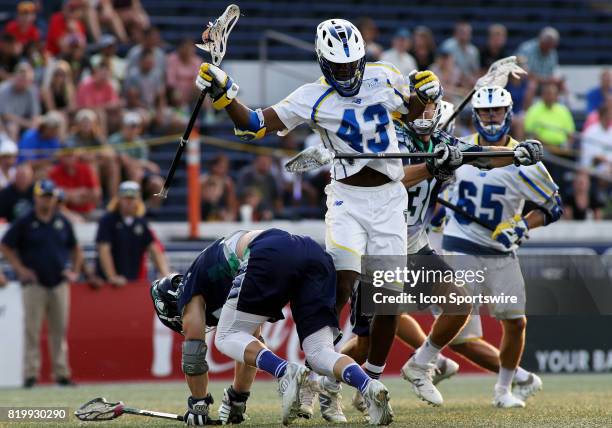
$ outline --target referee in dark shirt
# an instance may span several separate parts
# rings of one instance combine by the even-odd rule
[[[33,210],[16,220],[5,234],[0,245],[0,249],[16,273],[22,285],[25,314],[26,341],[25,352],[25,387],[32,387],[36,382],[40,367],[40,354],[39,350],[40,332],[43,320],[47,319],[52,368],[56,382],[61,385],[71,385],[70,370],[68,365],[66,336],[69,311],[69,283],[77,280],[83,261],[83,254],[77,243],[71,223],[57,210],[58,198],[58,190],[51,180],[41,180],[34,185],[34,206]]]
[[[155,240],[154,236],[144,215],[145,210],[138,183],[131,181],[122,182],[119,188],[118,197],[109,204],[108,212],[100,219],[96,239],[98,253],[97,266],[98,273],[107,281],[116,286],[123,286],[129,281],[144,279],[140,277],[141,269],[145,254],[149,253],[160,275],[166,276],[169,272],[165,257],[159,245]]]

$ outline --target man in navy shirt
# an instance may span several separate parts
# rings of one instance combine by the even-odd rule
[[[109,212],[100,219],[96,239],[98,253],[97,266],[98,273],[110,283],[116,286],[123,286],[129,281],[141,279],[141,268],[144,255],[148,251],[160,275],[165,276],[169,274],[167,263],[159,244],[155,240],[153,233],[144,216],[144,208],[138,183],[131,181],[122,182],[119,188],[119,197],[109,204]]]
[[[25,351],[25,387],[32,387],[36,382],[40,366],[39,340],[43,318],[47,318],[52,368],[56,382],[61,385],[72,385],[67,358],[66,334],[68,321],[69,293],[68,283],[76,281],[83,262],[83,254],[77,243],[71,223],[57,210],[58,198],[58,190],[51,180],[41,180],[34,185],[34,207],[32,211],[16,220],[5,234],[0,245],[0,250],[15,271],[22,285],[25,315],[26,342]]]

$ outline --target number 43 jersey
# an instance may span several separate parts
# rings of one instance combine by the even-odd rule
[[[530,201],[547,210],[554,203],[557,187],[543,164],[541,162],[530,166],[519,166],[511,165],[486,171],[478,169],[470,165],[464,165],[455,171],[456,180],[451,191],[451,201],[467,212],[487,222],[494,228],[500,223],[522,213],[525,200]],[[497,254],[510,252],[506,247],[491,238],[491,231],[448,209],[445,211],[450,217],[444,229],[443,246],[444,250],[470,254]],[[512,149],[519,143],[512,138],[507,146]],[[465,138],[469,141],[476,140],[477,134]]]
[[[297,89],[286,98],[272,107],[289,131],[301,124],[305,123],[318,132],[324,145],[329,149],[337,153],[398,153],[399,150],[391,113],[397,111],[406,115],[409,89],[403,76],[392,64],[382,62],[366,63],[363,81],[359,93],[352,97],[342,97],[322,78],[315,82],[303,85]],[[358,160],[347,160],[335,159],[332,168],[332,178],[339,180],[355,174],[366,166],[387,175],[392,181],[400,181],[404,176],[401,159],[382,160],[378,159]]]

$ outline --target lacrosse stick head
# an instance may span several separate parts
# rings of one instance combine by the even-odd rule
[[[334,158],[334,154],[322,146],[313,146],[302,151],[288,161],[285,165],[286,171],[294,173],[301,173],[306,172],[320,168],[332,162]]]
[[[74,413],[77,418],[83,421],[102,421],[114,419],[122,415],[123,413],[124,405],[121,401],[117,402],[108,402],[104,397],[99,397],[91,400],[79,407]]]
[[[213,22],[209,22],[207,27],[202,34],[202,44],[195,44],[198,48],[210,53],[212,59],[212,63],[217,66],[221,63],[226,51],[228,37],[237,22],[240,15],[240,10],[237,5],[231,4],[226,9],[222,15]]]
[[[507,85],[508,79],[510,75],[519,79],[528,73],[524,69],[517,64],[517,56],[510,56],[496,61],[491,65],[487,73],[476,81],[475,89],[487,86],[499,86],[503,88]]]

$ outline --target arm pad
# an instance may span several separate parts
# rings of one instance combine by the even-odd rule
[[[551,223],[555,222],[560,219],[563,213],[563,208],[561,199],[559,194],[554,194],[552,198],[547,201],[544,205],[538,205],[537,208],[539,210],[545,215],[545,221],[544,225],[547,225]]]
[[[190,340],[185,340],[182,345],[182,369],[184,373],[189,376],[196,376],[204,374],[208,372],[208,365],[206,361],[207,346],[204,340],[192,339]]]
[[[254,111],[250,111],[249,117],[249,121],[246,127],[246,129],[234,128],[235,135],[243,140],[248,141],[256,139],[260,139],[264,137],[266,133],[266,129],[264,117],[263,113],[261,109],[258,109]]]

